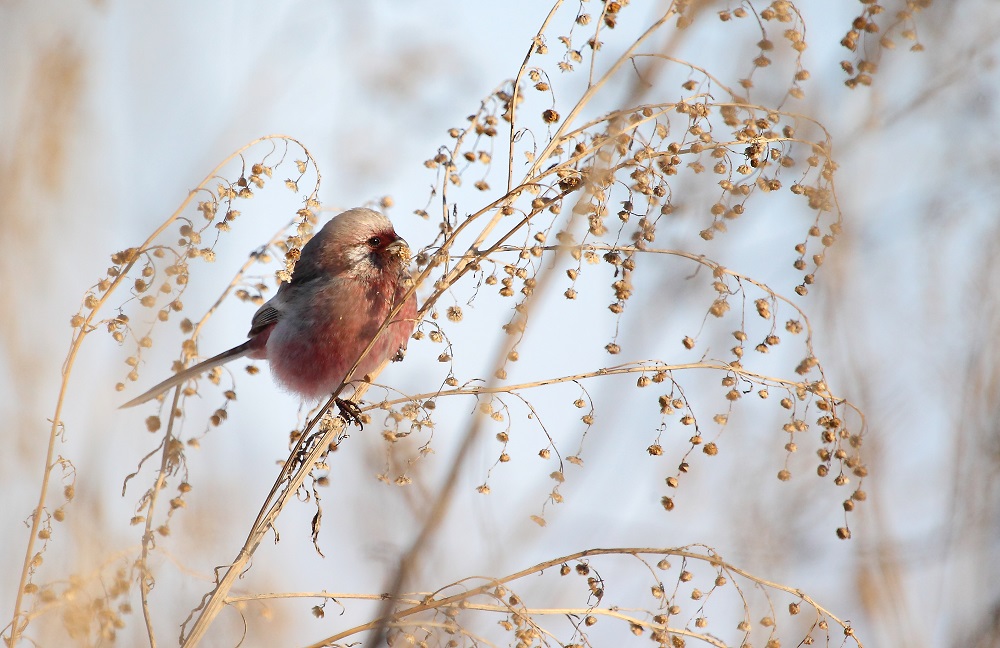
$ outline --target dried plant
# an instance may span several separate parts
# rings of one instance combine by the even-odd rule
[[[530,517],[544,527],[551,505],[561,503],[568,465],[583,466],[587,433],[600,434],[592,386],[615,381],[636,384],[628,406],[660,418],[645,452],[665,462],[661,515],[674,509],[687,475],[723,450],[730,421],[752,395],[782,417],[784,458],[774,460],[778,480],[792,480],[791,461],[801,451],[817,456],[817,473],[842,491],[843,522],[832,526],[842,540],[851,536],[848,514],[865,499],[864,415],[828,384],[803,304],[842,228],[830,137],[821,124],[790,107],[806,93],[805,27],[795,5],[785,0],[717,9],[706,3],[675,0],[650,22],[630,2],[569,3],[555,1],[513,78],[500,84],[425,164],[436,177],[432,195],[417,216],[437,222],[438,233],[416,256],[415,282],[422,307],[414,344],[438,349],[439,370],[422,366],[422,394],[354,381],[365,425],[381,430],[387,448],[383,481],[407,485],[412,467],[431,451],[437,412],[474,403],[476,412],[457,442],[458,451],[385,595],[303,593],[232,596],[230,591],[282,510],[297,496],[316,506],[310,536],[320,552],[321,490],[336,447],[346,440],[344,422],[330,413],[336,393],[291,436],[291,450],[241,548],[182,626],[181,645],[196,646],[222,609],[274,597],[316,597],[318,617],[329,603],[358,599],[381,601],[367,623],[334,632],[314,645],[350,645],[366,632],[393,645],[620,645],[632,634],[666,645],[861,644],[849,625],[799,590],[750,575],[706,547],[593,549],[556,557],[512,575],[466,579],[431,590],[417,581],[416,569],[446,514],[473,446],[496,424],[497,458],[477,489],[490,494],[492,472],[512,460],[514,435],[532,435],[552,486]],[[156,645],[149,594],[159,576],[151,561],[198,477],[188,472],[186,455],[211,430],[225,423],[242,381],[222,367],[168,395],[145,424],[161,441],[125,480],[126,487],[152,473],[131,522],[142,531],[135,553],[109,558],[99,574],[45,582],[38,568],[74,495],[75,466],[57,450],[65,432],[62,411],[80,347],[94,333],[106,333],[131,350],[119,392],[138,380],[149,348],[176,321],[183,335],[174,371],[199,357],[199,333],[227,299],[260,303],[274,282],[252,274],[261,265],[280,260],[275,280],[285,281],[320,216],[320,171],[306,147],[289,136],[270,136],[250,143],[222,162],[143,243],[113,254],[107,275],[88,291],[72,321],[73,335],[50,431],[48,453],[8,641],[17,644],[34,620],[59,614],[69,636],[87,645],[112,641],[132,608],[121,600],[136,582],[149,640]],[[183,295],[258,193],[268,191],[277,177],[302,200],[296,215],[248,258],[211,306],[197,315],[186,314]],[[799,198],[800,220],[782,225],[799,240],[783,260],[796,274],[789,286],[777,288],[706,253],[733,227],[784,194]],[[610,321],[615,332],[599,346],[607,360],[578,368],[594,349],[561,348],[543,363],[546,375],[514,381],[523,346],[554,310],[583,302],[581,323]],[[704,67],[671,56],[674,38],[713,19],[722,32],[749,24],[761,34],[748,71],[733,85]],[[630,340],[629,327],[649,318],[665,318],[666,300],[654,291],[693,278],[704,301],[690,331],[674,341],[667,359],[650,358]],[[455,342],[469,312],[498,305],[507,314],[494,330],[503,337],[486,375],[464,376],[456,358],[477,352]],[[526,576],[556,574],[570,587],[555,586],[557,605],[519,592]],[[877,28],[878,6],[868,2],[843,43],[852,51]],[[868,85],[874,62],[844,62],[850,85]],[[193,417],[187,402],[195,394],[218,403],[204,423]],[[601,574],[622,575],[638,566],[635,589],[607,586]],[[572,446],[548,427],[578,421]],[[908,39],[915,6],[892,26]],[[679,249],[655,246],[658,236],[681,242]],[[417,452],[397,447],[417,439]]]

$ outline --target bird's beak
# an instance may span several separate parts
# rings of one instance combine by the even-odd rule
[[[407,243],[404,239],[400,238],[389,244],[385,249],[391,255],[399,258],[401,262],[404,266],[409,263],[411,256],[411,252]]]

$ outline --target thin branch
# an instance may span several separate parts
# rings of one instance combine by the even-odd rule
[[[760,578],[723,560],[715,554],[699,553],[687,546],[676,548],[599,548],[589,549],[544,561],[526,569],[496,579],[483,577],[484,584],[459,593],[441,598],[424,599],[418,604],[394,613],[342,631],[309,645],[308,648],[323,648],[351,636],[389,624],[398,624],[401,620],[424,612],[445,608],[459,607],[464,608],[474,604],[468,603],[472,598],[483,595],[489,595],[495,588],[563,564],[594,556],[619,555],[638,557],[644,555],[671,556],[704,562],[741,576],[764,587],[779,590],[798,597],[845,629],[845,634],[851,637],[859,648],[864,646],[854,633],[849,622],[842,620],[799,589],[794,588]],[[467,578],[452,585],[473,579]]]

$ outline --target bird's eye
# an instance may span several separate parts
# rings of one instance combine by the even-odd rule
[[[374,236],[367,240],[367,244],[373,249],[377,248],[381,246],[381,238],[377,236]]]

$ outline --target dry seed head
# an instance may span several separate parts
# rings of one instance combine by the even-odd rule
[[[673,413],[674,410],[670,402],[669,398],[665,395],[661,395],[658,400],[660,407],[661,413],[668,415]]]
[[[715,301],[709,309],[709,313],[718,318],[721,318],[724,314],[730,310],[730,306],[727,300],[723,298],[720,298]]]

